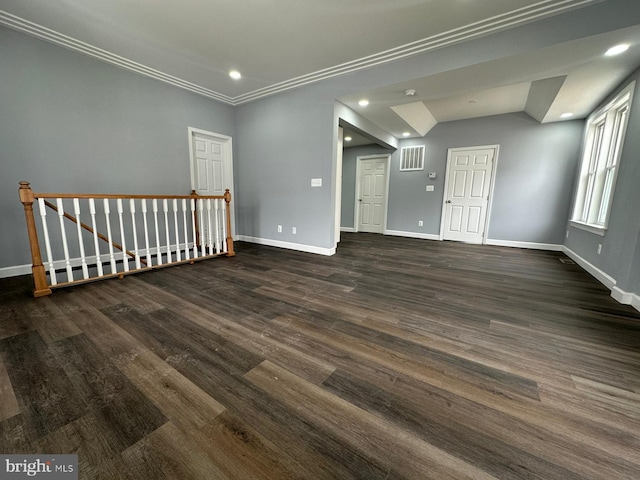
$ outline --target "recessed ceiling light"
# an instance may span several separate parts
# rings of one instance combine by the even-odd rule
[[[618,55],[625,52],[626,51],[630,48],[630,44],[620,44],[610,48],[605,52],[605,56],[613,56]]]
[[[348,136],[346,136],[345,138],[344,136],[344,141],[348,142],[352,141],[352,137]]]
[[[362,99],[358,102],[360,106],[364,107],[368,105],[369,103],[370,102],[366,99]]]
[[[560,118],[569,118],[573,116],[573,113],[569,112],[568,112],[561,114]]]
[[[409,137],[411,135],[410,132],[403,132],[402,135],[404,137]]]
[[[233,70],[229,72],[229,75],[232,79],[237,80],[241,78],[242,77],[240,72],[236,70]]]
[[[408,89],[404,92],[406,96],[415,96],[416,94],[416,90],[414,89]]]
[[[471,99],[467,102],[471,104],[477,103],[480,101],[476,99]]]

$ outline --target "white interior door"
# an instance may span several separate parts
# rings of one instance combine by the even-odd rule
[[[232,192],[231,213],[231,233],[235,237],[235,226],[234,209],[235,199],[233,195],[233,175],[232,142],[231,137],[201,130],[189,128],[191,167],[191,178],[192,188],[200,195],[224,195],[226,188]]]
[[[444,240],[453,240],[471,243],[483,243],[487,221],[487,217],[494,162],[497,147],[477,147],[469,149],[450,149],[447,165],[441,235]]]
[[[380,157],[376,158],[364,159],[359,161],[359,176],[358,203],[358,231],[362,232],[379,233],[384,233],[386,208],[387,172],[387,157]]]
[[[193,149],[195,157],[195,190],[200,195],[224,195],[226,189],[224,175],[224,150],[226,146],[223,142],[214,138],[197,133],[193,134]]]

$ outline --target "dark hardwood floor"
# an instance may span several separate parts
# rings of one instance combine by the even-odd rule
[[[55,291],[49,298],[29,298],[29,277],[0,280],[0,453],[78,453],[81,478],[124,479],[481,479],[640,479],[640,313],[611,299],[608,290],[560,253],[345,233],[336,256],[326,257],[237,242],[238,255]]]

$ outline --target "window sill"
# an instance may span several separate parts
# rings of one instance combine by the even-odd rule
[[[596,235],[605,236],[607,229],[603,227],[600,227],[572,220],[569,221],[570,226],[583,230],[587,231]]]

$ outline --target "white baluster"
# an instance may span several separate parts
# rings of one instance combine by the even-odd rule
[[[196,218],[197,214],[196,207],[196,203],[195,199],[190,199],[190,208],[192,220],[193,240],[193,250],[194,258],[198,258],[197,238],[196,223]]]
[[[163,207],[165,227],[166,242],[167,246],[166,245],[167,251],[167,263],[172,263],[172,259],[170,239],[169,229],[168,214],[168,200],[163,198]]]
[[[182,199],[181,205],[183,221],[183,225],[184,239],[185,241],[184,246],[184,250],[185,260],[191,259],[190,258],[188,240],[187,217],[187,204],[186,199]]]
[[[135,256],[135,268],[140,270],[141,266],[138,242],[137,235],[137,231],[135,213],[136,213],[135,206],[135,201],[132,197],[129,202],[131,216],[132,222],[132,226],[134,242],[134,250],[133,252]]]
[[[46,217],[46,209],[45,202],[43,198],[39,198],[38,201],[39,208],[42,224],[44,237],[45,241],[46,257],[46,262],[49,268],[50,280],[50,285],[57,285],[57,280],[52,256],[50,240],[48,228]]]
[[[57,198],[56,200],[60,225],[64,253],[67,276],[69,282],[73,282],[73,274],[71,265],[70,260],[67,239],[66,232],[64,220],[64,210],[63,203],[61,198]]]
[[[178,211],[177,199],[173,199],[172,204],[173,213],[174,219],[174,226],[176,242],[176,261],[181,261],[181,254],[179,234],[177,213]]]
[[[221,207],[220,209],[221,213],[222,236],[222,252],[225,253],[229,250],[228,249],[226,237],[227,237],[226,230],[226,205],[224,199],[219,199]]]
[[[113,241],[111,228],[110,221],[110,209],[109,200],[105,198],[103,201],[107,230],[107,234],[109,245],[109,253],[111,272],[113,274],[117,273],[116,265],[113,247]]]
[[[152,267],[152,261],[150,253],[149,242],[148,228],[147,215],[147,208],[146,199],[141,199],[141,207],[143,218],[144,229],[145,241],[146,257],[147,267]]]
[[[96,257],[96,264],[99,277],[104,275],[101,257],[99,249],[99,244],[98,231],[96,225],[96,221],[95,216],[96,214],[95,201],[92,197],[89,200],[89,206],[93,232],[94,246],[95,253]]]
[[[122,199],[118,198],[117,201],[117,211],[118,213],[120,230],[122,251],[123,253],[123,266],[125,272],[129,271],[129,258],[126,252],[127,250],[126,245],[126,241],[124,232],[123,217],[123,206]]]
[[[84,246],[82,234],[82,230],[80,216],[80,206],[79,199],[75,198],[73,200],[74,212],[77,222],[76,221],[78,240],[79,246],[81,259],[82,271],[84,280],[89,278],[88,269],[86,259]]]
[[[206,230],[205,226],[204,207],[204,203],[205,203],[203,199],[199,199],[198,201],[200,224],[200,236],[201,252],[201,256],[206,256]]]
[[[211,218],[212,210],[211,199],[207,199],[206,205],[207,213],[208,226],[207,237],[208,243],[207,241],[209,255],[213,255],[213,240],[212,229]]]
[[[155,231],[157,255],[157,265],[162,265],[162,257],[159,231],[157,213],[158,215],[158,204],[157,199],[153,199],[152,202],[153,213],[154,215]]]
[[[221,248],[220,239],[219,213],[219,202],[218,198],[213,200],[214,205],[215,225],[215,243],[216,253],[220,253]]]

